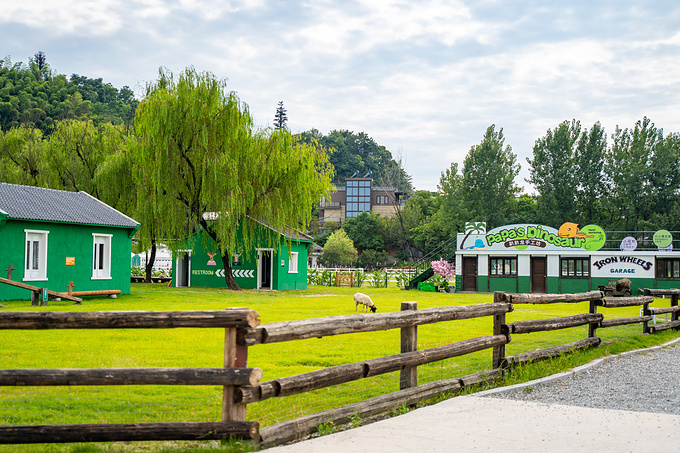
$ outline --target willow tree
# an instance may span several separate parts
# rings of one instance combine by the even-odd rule
[[[233,277],[229,257],[230,251],[252,250],[259,221],[269,226],[267,238],[269,248],[281,247],[277,231],[283,231],[291,224],[305,229],[311,221],[311,207],[323,196],[328,196],[331,189],[332,171],[325,153],[313,145],[295,143],[288,130],[257,130],[247,107],[233,92],[227,91],[226,81],[218,79],[209,73],[200,73],[190,68],[177,75],[161,70],[158,80],[148,87],[146,98],[139,105],[135,119],[135,130],[140,142],[138,160],[144,173],[143,178],[148,187],[155,215],[163,216],[165,231],[170,237],[181,238],[202,230],[215,242],[224,263],[226,284],[231,289],[240,290]]]

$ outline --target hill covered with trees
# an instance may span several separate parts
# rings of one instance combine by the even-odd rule
[[[20,125],[35,127],[46,137],[56,129],[57,122],[65,120],[90,120],[96,125],[107,123],[130,127],[139,101],[135,99],[133,91],[126,85],[119,90],[101,79],[92,79],[75,74],[69,76],[58,74],[48,65],[46,55],[42,52],[37,52],[26,64],[22,62],[13,63],[9,57],[0,60],[0,129],[5,132]]]

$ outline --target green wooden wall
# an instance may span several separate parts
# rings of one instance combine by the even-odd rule
[[[121,228],[40,222],[8,220],[0,232],[0,276],[7,278],[7,270],[10,263],[15,269],[12,275],[12,280],[22,282],[25,264],[25,229],[33,230],[48,231],[47,242],[47,281],[26,281],[24,283],[54,291],[67,292],[70,280],[74,282],[74,291],[103,290],[121,290],[122,295],[130,292],[131,229]],[[93,234],[111,234],[111,279],[98,280],[92,279],[93,261]],[[30,299],[31,295],[30,291],[0,283],[0,300]],[[73,265],[67,265],[67,257],[72,259]]]

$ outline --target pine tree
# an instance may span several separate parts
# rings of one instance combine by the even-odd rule
[[[274,124],[275,130],[286,129],[286,125],[288,118],[287,120],[286,110],[283,105],[283,101],[279,101],[278,106],[276,110]]]

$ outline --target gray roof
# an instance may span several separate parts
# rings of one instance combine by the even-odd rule
[[[73,192],[41,188],[37,187],[0,183],[0,212],[7,214],[10,219],[32,220],[54,222],[121,227],[128,228],[137,228],[139,223],[85,192]]]

